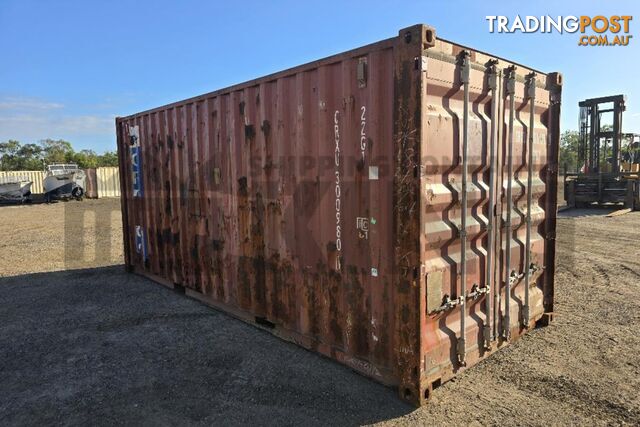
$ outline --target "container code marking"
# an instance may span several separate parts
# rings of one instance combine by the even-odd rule
[[[357,217],[356,220],[356,224],[358,232],[358,236],[361,240],[362,239],[368,240],[369,230],[369,219],[366,217]]]
[[[361,108],[361,125],[360,144],[360,148],[363,161],[364,161],[365,157],[366,143],[367,140],[366,135],[366,106],[363,105]]]
[[[340,270],[340,256],[339,254],[341,250],[341,187],[340,164],[340,140],[339,117],[339,110],[336,110],[334,114],[334,135],[335,149],[334,153],[335,173],[335,202],[336,234],[336,250],[338,251],[338,255],[336,258],[336,270]]]
[[[130,144],[130,150],[132,177],[132,185],[133,197],[143,197],[142,165],[141,152],[139,136],[139,128],[137,125],[129,128]]]
[[[136,225],[135,230],[135,247],[138,254],[142,255],[143,260],[147,260],[148,253],[147,248],[146,235],[143,229],[140,225]]]

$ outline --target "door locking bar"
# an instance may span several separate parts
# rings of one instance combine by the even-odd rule
[[[509,277],[509,282],[512,286],[513,285],[518,282],[518,281],[524,277],[526,277],[524,273],[516,273],[515,270],[512,270]],[[528,276],[530,277],[536,272],[540,270],[545,267],[539,267],[537,264],[531,263],[528,270]]]
[[[443,302],[441,306],[435,310],[433,311],[438,313],[450,310],[454,308],[460,304],[463,297],[455,298],[456,299],[451,299],[449,295],[445,295],[443,299]]]
[[[467,250],[467,219],[468,197],[467,193],[468,179],[468,154],[469,100],[470,64],[470,52],[464,49],[460,54],[460,82],[463,87],[463,129],[462,152],[461,218],[460,243],[461,248],[460,267],[460,289],[459,293],[460,297],[460,330],[457,342],[457,349],[458,361],[461,366],[466,366],[466,346],[465,342],[466,328],[466,300],[465,296],[466,292],[467,266],[466,252]]]
[[[527,77],[527,95],[530,106],[530,113],[528,133],[528,156],[527,165],[528,169],[527,182],[527,202],[526,225],[525,266],[531,266],[531,211],[533,202],[532,191],[533,167],[533,152],[534,136],[535,114],[535,93],[536,73],[532,72]],[[530,274],[526,274],[525,277],[524,303],[522,308],[521,321],[524,328],[529,328],[530,280]]]
[[[515,285],[524,275],[524,273],[517,274],[515,270],[512,270],[509,276],[509,280],[508,281],[511,286]]]
[[[496,153],[497,119],[498,98],[497,94],[498,80],[497,60],[493,59],[487,63],[488,80],[488,88],[491,93],[491,119],[489,149],[489,196],[487,212],[487,249],[485,275],[485,287],[488,293],[493,283],[493,268],[494,234],[495,234],[494,225],[495,212],[494,208],[495,200]],[[483,330],[484,345],[485,349],[491,348],[491,342],[495,337],[492,332],[491,323],[491,296],[488,294],[485,299],[485,305],[486,317]]]
[[[463,301],[470,300],[477,300],[482,296],[490,293],[490,288],[485,286],[480,288],[477,284],[474,284],[470,292],[463,296],[457,298],[451,299],[450,295],[445,295],[442,302],[442,305],[433,311],[435,313],[439,313],[447,311],[452,309],[462,304]]]
[[[510,312],[511,282],[510,277],[512,274],[511,267],[511,251],[512,221],[511,217],[513,205],[512,191],[513,171],[513,153],[515,98],[515,75],[516,67],[512,65],[505,70],[506,78],[506,93],[509,99],[508,147],[507,152],[508,161],[507,170],[507,210],[506,215],[505,268],[507,276],[505,283],[505,309],[503,314],[502,331],[502,337],[506,340],[510,340]]]
[[[482,296],[490,293],[490,287],[488,286],[480,287],[476,284],[475,283],[472,287],[471,292],[467,295],[467,299],[471,299],[475,301],[476,300]]]

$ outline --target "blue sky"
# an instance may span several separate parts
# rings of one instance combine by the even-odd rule
[[[100,151],[115,149],[114,118],[213,90],[396,35],[399,29],[418,23],[429,23],[444,38],[523,63],[544,71],[561,71],[565,76],[562,129],[575,129],[577,125],[577,102],[585,98],[621,93],[628,95],[628,106],[624,124],[625,131],[640,131],[640,4],[636,1],[461,1],[363,1],[323,2],[290,1],[272,2],[247,0],[231,2],[197,1],[64,1],[0,0],[0,47],[4,60],[0,69],[0,142],[10,138],[30,143],[47,137],[69,139],[77,149],[88,148]],[[628,47],[578,47],[578,34],[489,34],[485,15],[635,15],[630,27],[634,38]]]

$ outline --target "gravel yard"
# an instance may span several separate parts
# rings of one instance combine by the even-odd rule
[[[144,424],[148,425],[205,424],[352,425],[378,423],[444,425],[640,425],[640,244],[640,211],[608,219],[597,209],[564,212],[558,222],[557,317],[552,326],[536,330],[435,391],[430,404],[418,410],[399,401],[394,392],[329,360],[299,348],[143,278],[123,272],[119,200],[107,199],[0,208],[0,233],[3,237],[0,272],[0,417],[5,425],[63,424],[68,425]]]
[[[0,205],[0,248],[2,255],[0,262],[0,277],[11,276],[28,273],[99,267],[123,263],[122,224],[119,199],[88,199],[81,202],[73,201],[48,204],[37,203],[17,206]]]

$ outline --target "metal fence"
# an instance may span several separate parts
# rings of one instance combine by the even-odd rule
[[[120,186],[119,171],[118,167],[103,167],[96,169],[97,189],[98,198],[120,197]]]
[[[98,198],[120,197],[120,187],[119,172],[117,167],[103,167],[95,169],[97,194]],[[0,171],[0,178],[11,177],[24,177],[33,182],[31,189],[32,194],[44,194],[43,183],[46,174],[42,171]]]

